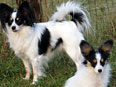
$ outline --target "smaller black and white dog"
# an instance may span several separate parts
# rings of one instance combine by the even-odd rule
[[[98,48],[98,51],[95,51],[91,45],[87,42],[86,41],[82,41],[80,45],[81,51],[84,57],[85,58],[83,63],[82,63],[78,69],[78,70],[75,75],[67,80],[64,87],[107,87],[109,81],[111,68],[108,62],[108,57],[110,53],[113,46],[113,41],[111,40],[109,40],[107,41]]]
[[[45,76],[43,72],[43,65],[47,65],[47,63],[50,59],[50,58],[54,53],[56,49],[60,48],[66,51],[66,52],[74,62],[75,63],[77,67],[81,64],[81,60],[83,59],[80,49],[79,45],[82,40],[84,40],[83,34],[80,32],[84,30],[84,29],[88,30],[84,32],[87,32],[90,28],[90,23],[85,10],[79,5],[81,4],[75,4],[74,2],[70,2],[70,1],[61,5],[61,6],[57,8],[57,12],[52,16],[50,21],[45,23],[35,23],[35,17],[32,10],[31,9],[28,2],[24,1],[19,7],[17,11],[15,11],[9,6],[3,3],[0,4],[0,19],[2,27],[8,39],[10,46],[14,51],[17,56],[22,60],[25,66],[26,70],[26,77],[23,79],[29,79],[30,77],[31,70],[30,66],[32,66],[33,76],[33,84],[38,81],[38,77],[41,76]],[[65,16],[67,15],[71,15],[72,16],[72,20],[65,20]]]

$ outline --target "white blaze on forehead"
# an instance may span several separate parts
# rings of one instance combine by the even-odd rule
[[[100,68],[103,72],[103,67],[100,62],[101,59],[101,55],[98,51],[95,55],[97,60],[97,63],[95,67],[95,72],[99,73],[98,72],[98,71]]]
[[[11,27],[11,29],[14,25],[16,28],[15,30],[19,30],[20,28],[20,26],[18,26],[15,20],[17,15],[17,12],[13,12],[11,16],[11,17],[13,20]]]
[[[16,18],[16,16],[17,12],[13,12],[11,16],[13,20],[14,19]]]
[[[98,51],[95,55],[97,60],[98,63],[101,59],[101,55]]]

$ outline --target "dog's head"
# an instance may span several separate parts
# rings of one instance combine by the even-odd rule
[[[23,26],[32,26],[35,21],[35,17],[33,12],[31,8],[30,7],[28,2],[24,1],[19,7],[17,11],[14,11],[13,8],[12,8],[9,6],[3,3],[0,4],[0,18],[1,24],[5,32],[7,32],[7,29],[10,29],[14,32],[16,32],[22,29]]]
[[[111,50],[113,46],[113,41],[111,40],[109,40],[102,44],[98,49],[98,51],[95,51],[91,45],[87,42],[83,40],[80,44],[81,51],[83,56],[84,56],[85,60],[83,63],[88,67],[90,67],[94,69],[96,73],[102,73],[106,64],[108,63],[108,57],[110,54]]]

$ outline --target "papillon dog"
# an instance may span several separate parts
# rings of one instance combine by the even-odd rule
[[[17,11],[15,11],[9,6],[3,3],[0,4],[0,17],[1,25],[8,39],[10,46],[14,51],[17,56],[23,61],[26,71],[26,75],[24,79],[28,80],[30,77],[31,72],[31,68],[32,66],[33,76],[33,84],[38,81],[38,77],[41,76],[45,76],[44,72],[43,74],[44,67],[42,66],[47,66],[47,62],[49,61],[56,50],[61,50],[63,49],[70,57],[73,60],[77,67],[81,64],[81,60],[83,59],[80,49],[79,45],[82,40],[84,40],[84,37],[82,33],[83,30],[86,29],[85,33],[89,31],[91,26],[87,14],[88,14],[86,10],[80,6],[81,5],[70,1],[66,3],[63,3],[61,6],[57,7],[57,12],[54,13],[50,20],[50,21],[43,23],[35,23],[35,17],[33,12],[28,2],[24,1],[19,7]],[[66,21],[65,16],[69,15],[73,17],[72,18],[71,20],[67,20]]]
[[[109,56],[113,45],[113,41],[111,40],[109,40],[102,44],[98,49],[98,51],[95,51],[91,45],[87,42],[83,40],[80,44],[81,52],[83,54],[84,60],[80,66],[79,66],[78,70],[75,75],[67,80],[64,87],[107,87],[109,81],[111,68],[108,62],[108,56]]]

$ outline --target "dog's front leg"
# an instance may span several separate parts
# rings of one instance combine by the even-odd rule
[[[39,63],[37,59],[36,58],[31,61],[33,73],[33,80],[32,84],[35,84],[38,80],[38,69],[37,68],[39,67],[38,64]]]
[[[22,60],[24,64],[26,72],[26,74],[25,78],[22,79],[26,80],[29,80],[30,78],[31,70],[31,66],[29,60],[23,58]]]
[[[33,80],[32,84],[34,84],[38,81],[38,77],[46,77],[46,74],[42,71],[44,71],[44,69],[43,65],[46,65],[47,67],[47,63],[48,59],[47,61],[48,57],[42,56],[40,56],[36,58],[32,58],[31,62],[33,73]]]

